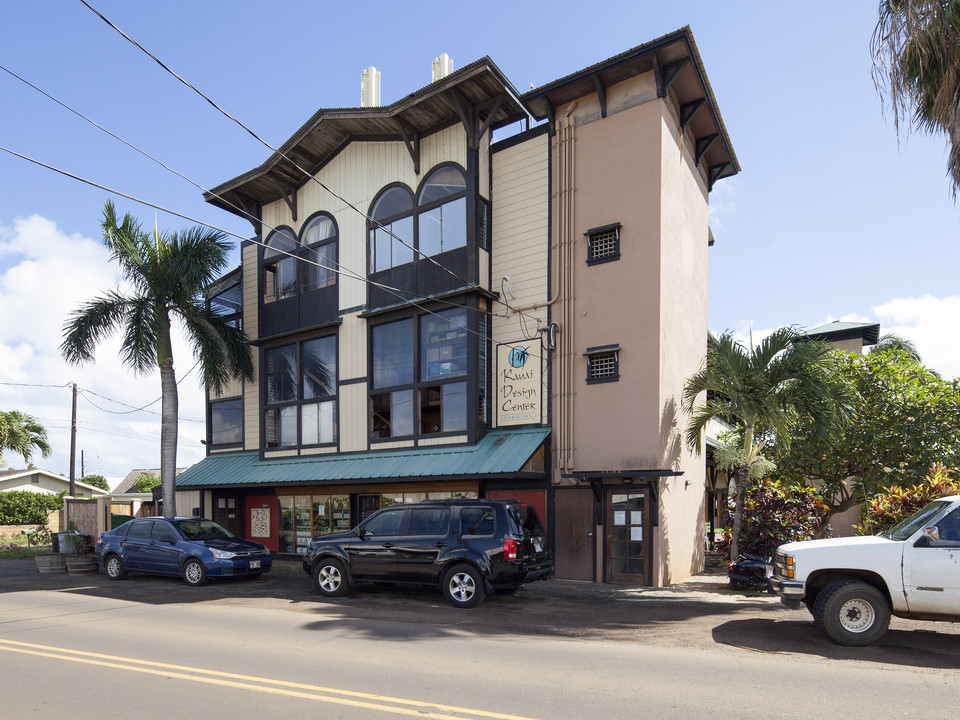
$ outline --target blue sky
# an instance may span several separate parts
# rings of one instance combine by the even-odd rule
[[[359,4],[275,1],[129,3],[116,0],[89,0],[107,17],[273,145],[283,142],[320,107],[358,106],[361,71],[371,64],[381,70],[384,105],[430,83],[430,61],[446,51],[459,67],[488,54],[522,92],[690,24],[743,172],[718,183],[711,196],[710,328],[760,334],[785,323],[810,327],[838,318],[873,321],[914,341],[929,364],[952,378],[960,374],[960,296],[956,287],[959,214],[945,176],[945,147],[942,138],[898,136],[872,83],[870,45],[877,2],[811,2],[804,6],[765,2],[591,3],[589,13],[572,3],[414,5],[392,2]],[[120,280],[98,245],[98,221],[107,194],[0,152],[0,381],[20,385],[0,385],[0,408],[19,408],[49,425],[56,455],[37,464],[65,473],[70,394],[64,389],[22,387],[75,382],[92,393],[82,398],[80,446],[87,451],[87,471],[117,477],[132,467],[156,467],[155,415],[102,413],[91,402],[119,412],[107,397],[138,407],[159,397],[159,376],[136,378],[118,365],[115,346],[105,346],[95,366],[71,369],[58,360],[56,351],[66,311]],[[0,21],[5,30],[0,63],[207,188],[261,164],[270,152],[168,74],[76,0],[50,0],[36,3],[3,3]],[[198,189],[130,150],[0,70],[0,145],[241,235],[250,235],[250,224],[204,203]],[[202,457],[203,410],[200,392],[192,376],[181,384],[181,465]],[[118,207],[152,224],[154,211],[117,198]],[[182,228],[187,222],[160,213],[161,227]],[[193,364],[181,350],[178,372],[185,373]]]

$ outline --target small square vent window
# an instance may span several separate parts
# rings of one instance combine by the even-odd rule
[[[619,345],[612,345],[586,349],[588,350],[584,353],[587,359],[587,375],[586,379],[588,384],[607,382],[614,382],[619,380]]]
[[[591,265],[618,260],[620,256],[620,223],[612,224],[588,230],[585,234],[588,240],[587,264]]]

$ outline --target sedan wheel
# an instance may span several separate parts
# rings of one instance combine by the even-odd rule
[[[183,579],[188,585],[195,586],[200,586],[205,585],[208,581],[204,566],[198,559],[190,559],[185,564],[183,568]]]
[[[453,567],[447,574],[443,582],[442,589],[447,600],[456,607],[467,608],[473,607],[481,602],[485,598],[486,592],[483,579],[477,569],[471,565],[463,564]]]
[[[335,597],[344,595],[349,591],[349,587],[345,568],[339,560],[330,558],[319,561],[314,569],[314,578],[317,589],[322,595],[329,597]]]
[[[119,580],[124,578],[126,574],[123,564],[119,556],[112,554],[107,557],[107,558],[104,564],[105,566],[106,573],[111,580]]]

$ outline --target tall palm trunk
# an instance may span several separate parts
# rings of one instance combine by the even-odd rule
[[[176,517],[175,483],[177,448],[178,408],[178,394],[173,359],[167,359],[160,366],[162,393],[161,406],[161,484],[163,496],[163,516],[168,519]]]
[[[735,560],[739,554],[740,537],[742,526],[746,487],[749,475],[749,465],[744,465],[737,471],[737,483],[735,508],[731,542],[731,560]]]

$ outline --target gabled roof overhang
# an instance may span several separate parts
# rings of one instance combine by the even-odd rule
[[[295,191],[309,180],[307,173],[314,175],[352,141],[403,141],[418,174],[420,137],[460,122],[467,128],[467,143],[476,142],[487,129],[495,129],[528,116],[516,90],[489,57],[485,57],[387,106],[358,108],[320,109],[262,165],[214,188],[204,194],[205,201],[242,217],[260,216],[259,210],[265,205],[283,199],[289,204],[295,217]]]
[[[709,190],[720,179],[735,175],[741,170],[719,111],[690,28],[686,27],[526,93],[521,98],[536,120],[548,119],[553,126],[556,109],[585,96],[596,95],[600,104],[601,116],[606,117],[606,91],[612,86],[643,74],[654,72],[658,97],[664,98],[671,93],[678,101],[681,127],[685,134],[694,138],[695,159],[698,165],[702,162],[707,175]]]

